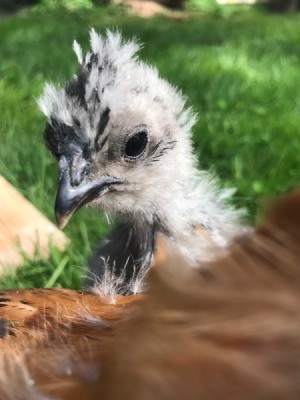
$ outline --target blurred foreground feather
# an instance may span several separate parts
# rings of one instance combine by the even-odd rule
[[[2,347],[0,358],[0,399],[97,399],[212,399],[300,399],[300,191],[296,191],[273,206],[265,221],[253,233],[236,239],[227,252],[201,270],[192,269],[169,243],[163,243],[164,253],[150,273],[150,289],[145,296],[116,297],[114,305],[107,299],[91,294],[66,290],[31,290],[2,292],[0,300]]]

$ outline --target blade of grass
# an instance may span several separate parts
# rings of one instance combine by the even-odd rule
[[[69,256],[65,256],[58,265],[56,269],[53,272],[51,276],[45,285],[45,288],[48,288],[53,287],[56,282],[66,266],[69,260]]]

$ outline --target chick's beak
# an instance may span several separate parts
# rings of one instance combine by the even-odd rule
[[[91,181],[87,181],[87,176],[83,180],[84,173],[78,169],[86,168],[84,164],[78,165],[78,168],[75,170],[69,166],[66,159],[61,159],[59,166],[59,181],[58,190],[55,202],[55,215],[57,224],[60,229],[64,228],[73,214],[83,206],[98,197],[100,197],[110,190],[111,185],[122,183],[122,180],[109,176],[102,176],[101,178]],[[75,175],[77,179],[72,179]],[[83,178],[78,179],[79,175]]]

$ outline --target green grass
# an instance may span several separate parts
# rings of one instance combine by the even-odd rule
[[[178,86],[189,96],[189,102],[199,114],[199,121],[194,129],[195,149],[201,167],[214,171],[220,176],[223,185],[237,188],[235,202],[249,210],[252,219],[256,213],[257,205],[268,196],[285,192],[299,183],[300,161],[300,15],[278,16],[265,14],[258,11],[235,13],[229,17],[217,15],[195,15],[184,21],[173,21],[162,17],[146,20],[103,9],[96,9],[85,13],[28,13],[24,15],[0,20],[0,172],[15,186],[41,211],[52,220],[57,175],[55,162],[43,145],[42,135],[44,120],[36,105],[36,99],[41,92],[44,81],[61,82],[70,77],[76,68],[76,62],[70,46],[74,38],[87,47],[88,43],[88,28],[93,26],[102,33],[106,27],[120,28],[126,37],[136,36],[145,44],[141,52],[142,59],[157,66],[162,76]],[[49,286],[80,287],[80,279],[92,248],[107,229],[103,216],[91,210],[81,210],[70,222],[65,232],[71,239],[70,248],[62,254],[53,248],[50,260],[46,261],[25,262],[25,266],[16,273],[0,279],[0,286],[4,288],[37,286]]]

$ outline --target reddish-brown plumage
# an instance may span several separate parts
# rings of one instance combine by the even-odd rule
[[[0,314],[2,341],[1,345],[4,352],[0,356],[5,360],[5,351],[17,375],[18,371],[14,364],[18,366],[20,353],[22,354],[22,366],[26,366],[37,389],[45,394],[61,398],[79,399],[92,398],[94,392],[99,383],[100,366],[105,359],[109,359],[116,328],[115,325],[131,306],[139,300],[139,296],[116,297],[115,302],[111,305],[110,300],[88,293],[63,289],[26,289],[0,292]],[[0,399],[2,399],[1,385],[5,384],[14,386],[18,380],[10,370],[8,375],[2,383],[0,371]]]
[[[0,313],[2,332],[0,363],[0,399],[17,399],[16,393],[31,399],[53,398],[68,399],[176,400],[255,399],[300,399],[300,191],[296,191],[273,207],[263,224],[255,232],[236,239],[227,252],[200,270],[192,269],[168,242],[167,251],[150,274],[150,288],[145,296],[117,297],[115,304],[91,294],[60,289],[12,291],[2,292],[0,299]],[[38,397],[37,392],[51,397]]]
[[[55,289],[33,289],[11,290],[0,292],[0,313],[1,319],[10,320],[16,327],[14,333],[20,335],[23,329],[38,328],[38,324],[43,320],[45,322],[54,320],[58,323],[68,326],[74,324],[82,319],[85,312],[95,317],[102,318],[104,322],[119,319],[125,308],[133,302],[138,300],[139,296],[117,296],[113,304],[108,298],[101,298],[89,292],[53,288]]]

